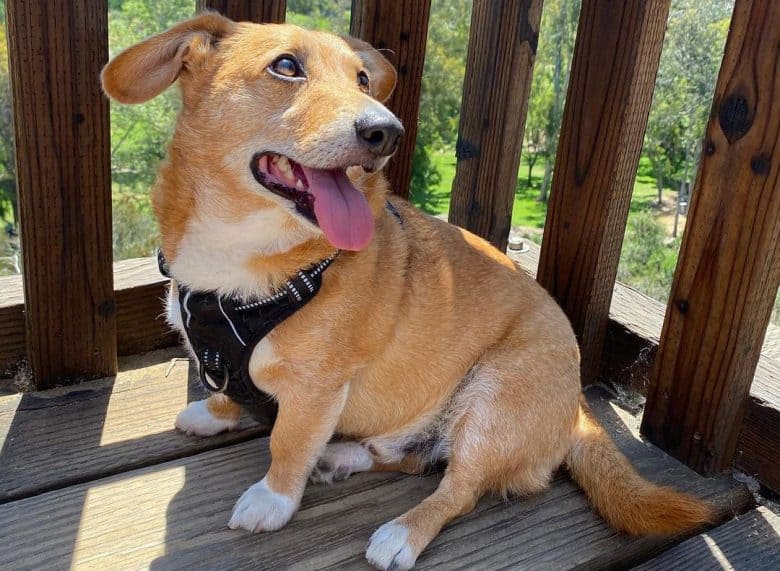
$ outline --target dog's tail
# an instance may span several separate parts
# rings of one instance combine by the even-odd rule
[[[574,444],[566,457],[567,466],[573,477],[583,489],[594,507],[611,526],[618,530],[634,535],[657,534],[671,535],[689,531],[712,521],[713,513],[710,506],[693,497],[649,482],[639,475],[619,450],[599,423],[590,415],[587,405],[583,403],[580,408]]]

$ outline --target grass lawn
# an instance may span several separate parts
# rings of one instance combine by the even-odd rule
[[[531,185],[528,187],[528,164],[523,156],[521,160],[518,183],[513,206],[512,225],[534,228],[543,228],[546,216],[547,204],[538,200],[539,190],[544,174],[544,165],[542,161],[538,161],[531,173]],[[455,151],[438,151],[431,154],[431,161],[441,176],[441,181],[432,191],[433,198],[428,205],[428,210],[435,214],[446,213],[449,209],[449,199],[456,166]],[[657,201],[656,181],[651,175],[649,165],[643,157],[640,163],[633,193],[630,211],[634,213],[654,209]],[[669,197],[676,193],[666,188],[664,196]]]

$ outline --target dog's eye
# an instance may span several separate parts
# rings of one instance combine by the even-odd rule
[[[360,71],[357,76],[358,84],[361,90],[367,93],[369,92],[369,79],[367,75],[364,71]]]
[[[294,57],[289,55],[283,55],[278,58],[271,64],[270,69],[275,74],[280,76],[293,78],[296,77],[305,77],[300,65]]]

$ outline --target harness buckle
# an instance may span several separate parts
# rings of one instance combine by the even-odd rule
[[[199,368],[199,377],[204,386],[210,391],[214,393],[224,393],[228,386],[230,379],[230,375],[228,365],[227,363],[223,361],[222,368],[224,376],[221,386],[218,385],[209,377],[205,367],[203,358],[198,358]]]

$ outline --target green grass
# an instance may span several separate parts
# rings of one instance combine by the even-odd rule
[[[539,228],[543,227],[546,215],[546,204],[538,201],[538,194],[544,172],[544,165],[539,161],[532,171],[532,184],[530,188],[526,186],[528,166],[525,160],[521,158],[520,175],[513,208],[512,224]],[[449,209],[450,196],[452,185],[455,175],[456,162],[454,149],[450,151],[438,151],[431,153],[430,160],[441,176],[441,182],[433,189],[435,198],[431,203],[431,208],[435,214],[446,213]]]
[[[520,166],[518,182],[513,206],[512,225],[534,228],[543,228],[546,217],[547,204],[538,200],[539,192],[544,174],[544,164],[540,159],[531,172],[531,186],[528,186],[528,164],[523,155]],[[449,202],[452,184],[455,176],[456,161],[454,149],[450,151],[436,151],[431,153],[430,160],[441,176],[441,182],[433,189],[435,198],[431,203],[431,210],[436,214],[446,213],[449,209]],[[630,210],[631,214],[654,209],[657,201],[656,183],[647,160],[642,157],[634,187]],[[674,191],[665,188],[666,195]]]

